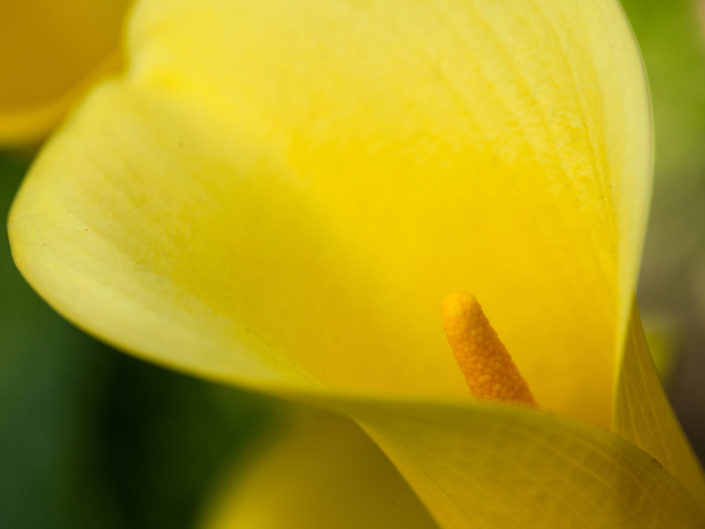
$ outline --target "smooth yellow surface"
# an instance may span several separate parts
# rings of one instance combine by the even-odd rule
[[[264,443],[259,452],[249,459],[245,468],[238,464],[207,507],[199,527],[209,529],[439,529],[398,472],[370,439],[350,420],[322,413],[300,412],[295,415],[285,427],[272,431],[270,443]]]
[[[39,140],[53,127],[70,105],[85,92],[98,76],[115,69],[119,62],[119,46],[123,16],[130,0],[3,0],[0,4],[0,146],[15,146]]]
[[[57,310],[93,334],[148,359],[208,377],[327,405],[362,422],[444,527],[523,527],[544,515],[542,527],[656,527],[668,520],[681,527],[700,527],[704,522],[693,495],[648,455],[614,435],[536,411],[474,403],[446,343],[438,308],[447,293],[466,289],[477,296],[542,408],[606,426],[610,422],[613,380],[627,327],[650,190],[651,136],[647,91],[636,47],[618,5],[611,0],[498,2],[493,0],[256,2],[164,0],[139,3],[129,23],[128,67],[124,77],[98,87],[40,155],[17,198],[8,223],[14,257],[24,276]]]

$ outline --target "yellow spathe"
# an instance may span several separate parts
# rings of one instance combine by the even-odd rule
[[[627,331],[650,190],[651,134],[647,89],[636,47],[618,5],[613,0],[496,2],[487,0],[274,2],[159,0],[138,3],[129,21],[126,74],[95,89],[39,156],[13,206],[8,226],[15,260],[26,278],[57,310],[90,332],[144,358],[207,377],[328,406],[357,420],[391,459],[443,528],[519,526],[546,512],[544,527],[657,527],[664,519],[692,528],[703,526],[702,474],[664,400],[637,419],[638,440],[617,416],[617,431],[631,441],[553,414],[609,426],[620,364]],[[446,295],[457,290],[474,293],[544,411],[474,402],[444,337],[439,307]],[[628,411],[659,388],[648,383],[648,368],[628,373],[645,391],[620,390],[620,409]],[[655,450],[646,433],[654,423],[668,430],[666,449]],[[679,450],[671,465],[662,455]]]
[[[124,12],[130,0],[3,0],[0,4],[0,147],[14,147],[39,140],[53,127],[72,103],[85,92],[99,76],[115,69],[119,63],[119,43]]]
[[[18,200],[11,224],[16,258],[32,282],[49,282],[41,291],[78,321],[109,339],[158,359],[258,385],[265,379],[287,379],[282,389],[316,384],[350,392],[466,396],[465,384],[448,348],[439,319],[440,302],[451,291],[466,290],[474,293],[542,406],[608,425],[615,354],[633,290],[649,190],[650,135],[647,95],[638,55],[617,6],[610,1],[558,8],[536,2],[509,11],[492,2],[369,3],[267,2],[198,3],[171,1],[138,4],[131,21],[128,44],[130,66],[124,80],[99,89],[42,155]],[[205,328],[213,349],[195,355],[180,336],[193,330],[199,343]],[[94,282],[83,295],[62,295],[51,291],[76,288],[83,281]],[[169,334],[144,314],[146,306],[154,318],[173,323]],[[243,369],[242,364],[258,364],[257,373]],[[66,282],[63,272],[81,276]]]

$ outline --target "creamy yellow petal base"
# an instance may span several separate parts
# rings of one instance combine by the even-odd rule
[[[64,113],[91,85],[99,76],[117,69],[119,62],[119,46],[123,17],[130,0],[4,0],[0,5],[0,104],[0,146],[19,146],[39,140],[55,125]]]
[[[705,475],[688,441],[683,432],[664,392],[658,375],[648,349],[638,310],[635,303],[633,311],[617,383],[615,404],[614,425],[615,430],[626,439],[654,457],[691,492],[702,508],[705,509]]]
[[[199,526],[206,529],[434,529],[438,527],[398,472],[370,439],[352,421],[321,412],[298,412],[283,429],[273,430],[270,442],[249,460],[245,469],[240,464],[210,503]]]

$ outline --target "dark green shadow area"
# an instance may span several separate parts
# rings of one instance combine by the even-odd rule
[[[276,417],[271,402],[245,393],[199,381],[134,360],[85,335],[58,316],[26,284],[12,263],[4,225],[0,239],[0,527],[23,529],[144,529],[192,527],[204,500],[219,478],[246,456]],[[28,164],[25,159],[0,154],[0,214],[4,223],[11,200]]]

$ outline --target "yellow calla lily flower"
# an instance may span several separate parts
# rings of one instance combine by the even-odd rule
[[[119,44],[124,12],[129,0],[66,0],[58,1],[36,0],[5,0],[0,5],[0,112],[0,147],[15,147],[40,140],[55,125],[66,111],[101,75],[116,69],[120,60]]]
[[[532,0],[520,4],[479,0],[234,2],[177,0],[139,2],[130,16],[127,38],[128,64],[123,76],[96,88],[40,155],[18,195],[8,222],[13,254],[25,277],[55,309],[88,331],[144,358],[195,374],[321,405],[352,417],[391,460],[441,527],[701,527],[705,522],[705,479],[664,395],[645,346],[632,300],[650,194],[651,132],[648,93],[637,48],[618,4],[612,0],[562,3]],[[484,395],[538,403],[538,407],[473,399],[467,385]]]

